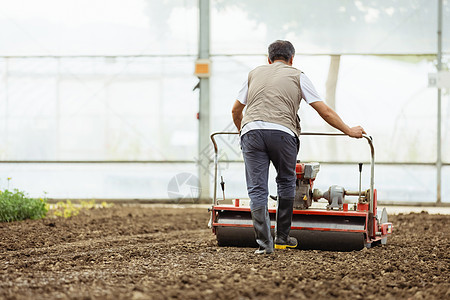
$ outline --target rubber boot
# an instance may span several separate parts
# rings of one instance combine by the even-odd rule
[[[280,249],[293,248],[297,247],[297,239],[289,236],[292,221],[294,198],[278,198],[278,205],[276,219],[275,249]]]
[[[262,208],[252,209],[251,214],[253,223],[253,227],[255,232],[256,241],[259,245],[259,249],[255,251],[255,254],[269,254],[273,252],[273,242],[271,233],[270,228],[270,219],[267,207],[260,207]]]

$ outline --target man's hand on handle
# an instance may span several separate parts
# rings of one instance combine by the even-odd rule
[[[350,128],[348,133],[345,133],[349,136],[355,138],[362,138],[363,134],[367,134],[361,126],[355,126]]]

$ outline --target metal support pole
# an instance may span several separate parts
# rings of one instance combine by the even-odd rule
[[[9,156],[9,151],[8,147],[9,143],[9,64],[10,60],[9,58],[5,58],[4,80],[4,90],[5,98],[4,96],[5,106],[4,122],[5,130],[4,144],[5,146],[5,157],[1,158],[4,159]]]
[[[209,101],[210,93],[210,85],[209,78],[200,78],[199,93],[199,122],[198,159],[199,163],[198,168],[198,172],[201,189],[199,197],[202,200],[210,200],[210,171],[209,173],[210,158],[207,151],[211,145],[209,140],[210,130],[210,105]],[[198,59],[209,59],[210,55],[210,4],[209,0],[199,0],[199,52]]]
[[[441,128],[441,90],[442,89],[438,88],[438,92],[437,99],[438,100],[437,107],[437,158],[436,162],[437,174],[437,199],[436,203],[439,204],[441,203],[441,180],[442,172],[441,141],[441,135],[442,137]],[[442,0],[438,0],[438,19],[437,42],[437,66],[438,74],[442,67],[442,34],[443,2]]]
[[[55,150],[56,154],[55,156],[58,160],[61,159],[61,129],[60,131],[61,125],[61,58],[56,58],[57,66],[56,79],[55,83],[56,89],[55,93],[56,95],[56,99],[55,108],[56,114],[55,137],[56,142],[55,143],[56,145]]]

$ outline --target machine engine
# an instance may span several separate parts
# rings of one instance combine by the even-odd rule
[[[313,199],[313,183],[320,169],[320,164],[316,162],[310,163],[301,163],[297,160],[296,169],[296,177],[297,175],[296,184],[296,190],[294,204],[294,208],[299,209],[306,209],[310,207],[312,203]]]
[[[320,169],[320,164],[315,162],[311,163],[301,163],[298,161],[296,165],[296,190],[294,204],[294,208],[299,209],[306,209],[310,207],[313,201],[318,201],[321,197],[328,201],[327,209],[335,209],[342,210],[344,201],[345,195],[358,195],[358,192],[354,192],[346,191],[343,187],[335,185],[330,186],[327,191],[323,192],[317,189],[313,189],[313,184]],[[362,193],[365,197],[366,192],[359,193],[360,197]]]

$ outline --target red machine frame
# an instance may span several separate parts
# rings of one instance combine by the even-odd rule
[[[312,248],[323,248],[319,245],[313,241],[319,234],[325,239],[333,239],[336,235],[329,235],[335,233],[343,233],[335,243],[339,244],[341,239],[345,242],[346,235],[353,232],[357,241],[353,240],[353,246],[343,245],[335,247],[323,247],[324,250],[357,250],[377,244],[385,244],[388,236],[392,231],[392,224],[387,222],[387,214],[385,210],[380,214],[377,210],[377,192],[374,188],[374,149],[371,136],[363,135],[363,138],[367,140],[371,150],[371,171],[370,188],[367,202],[360,202],[361,197],[353,210],[348,210],[348,204],[344,203],[343,210],[307,209],[294,209],[291,231],[301,233],[299,244],[303,244],[301,240],[311,238]],[[239,204],[235,205],[219,204],[217,197],[217,183],[218,149],[214,136],[224,134],[239,134],[236,132],[215,132],[211,136],[215,151],[214,162],[215,166],[214,195],[211,211],[211,220],[210,225],[218,240],[219,245],[255,246],[251,243],[246,243],[253,235],[252,224],[249,207],[240,207]],[[339,133],[302,133],[301,136],[347,136]],[[269,212],[273,229],[276,212],[276,209],[272,208]],[[225,238],[219,238],[222,231],[227,231]],[[239,203],[239,198],[234,201]]]

